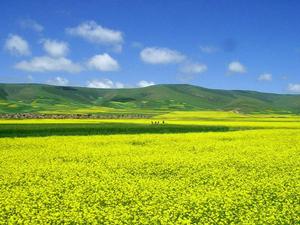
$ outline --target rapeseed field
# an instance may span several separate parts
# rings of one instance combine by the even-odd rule
[[[144,124],[144,132],[138,133],[75,135],[65,136],[63,132],[50,136],[26,135],[22,137],[4,135],[0,140],[0,224],[300,224],[300,132],[298,118],[288,117],[283,123],[284,118],[265,118],[248,118],[248,122],[234,117],[235,122],[224,118],[218,121],[211,119],[194,119],[194,124],[225,124],[235,127],[250,127],[255,123],[252,129],[221,130],[201,132],[197,131],[179,133],[176,129],[164,133],[158,132],[147,133],[146,126],[152,129],[151,121],[141,120],[131,121],[136,124]],[[192,124],[192,119],[172,121],[170,117],[166,124]],[[31,124],[27,121],[1,121],[0,131],[4,124]],[[109,121],[119,127],[119,122],[126,122],[126,127],[130,121]],[[73,121],[68,125],[77,123],[81,124],[85,121]],[[44,124],[53,124],[53,121],[44,121]],[[101,124],[100,120],[88,122]],[[263,126],[269,122],[270,126]],[[61,123],[62,126],[69,123]]]

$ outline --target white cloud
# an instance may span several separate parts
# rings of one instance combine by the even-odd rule
[[[123,42],[123,35],[121,31],[109,29],[97,24],[95,21],[88,21],[82,23],[76,27],[66,29],[66,32],[71,35],[80,37],[90,42],[95,43],[107,45],[111,45],[120,50]]]
[[[153,85],[155,85],[155,83],[151,81],[148,81],[142,80],[138,82],[137,85],[139,87],[145,87]]]
[[[216,47],[212,46],[200,46],[200,51],[204,53],[211,54],[216,52],[220,50]]]
[[[63,57],[57,58],[52,58],[47,56],[44,56],[40,57],[35,57],[29,61],[24,60],[20,62],[15,65],[15,68],[20,70],[32,72],[43,72],[62,71],[72,73],[77,73],[81,71],[82,67],[79,65],[74,63],[69,59]]]
[[[55,57],[60,57],[64,56],[69,52],[69,48],[67,43],[65,42],[58,42],[60,41],[45,39],[47,40],[43,40],[43,47],[44,49],[50,56]]]
[[[272,81],[272,74],[266,73],[262,74],[258,77],[259,82],[260,81]]]
[[[87,87],[94,88],[123,88],[126,86],[122,83],[120,82],[114,82],[108,79],[93,79],[95,80],[87,81]]]
[[[100,54],[96,55],[89,59],[88,63],[87,64],[90,69],[95,69],[101,71],[115,71],[119,70],[119,66],[118,62],[109,55],[106,53],[102,54]]]
[[[57,76],[57,77],[54,78],[47,81],[48,84],[61,86],[65,86],[69,84],[69,80],[65,78]]]
[[[293,84],[291,82],[288,86],[288,91],[296,93],[300,93],[300,84]]]
[[[202,73],[206,71],[207,70],[207,66],[205,64],[197,63],[187,63],[181,67],[180,70],[182,73],[193,74]]]
[[[140,52],[140,56],[143,61],[147,63],[154,64],[162,64],[177,63],[182,62],[185,58],[185,56],[179,52],[177,51],[166,48],[152,47],[147,47],[149,48],[145,48]]]
[[[24,29],[29,29],[33,30],[37,32],[42,32],[44,29],[44,27],[35,21],[31,19],[24,19],[26,20],[21,20],[19,24],[20,24],[20,26]]]
[[[246,73],[247,70],[246,70],[245,66],[241,64],[241,63],[237,61],[235,61],[231,62],[228,66],[228,71],[232,73]]]
[[[29,46],[26,40],[25,40],[21,37],[17,35],[9,35],[9,36],[6,41],[5,44],[4,48],[11,53],[11,54],[20,56],[25,55],[29,55],[31,54]]]

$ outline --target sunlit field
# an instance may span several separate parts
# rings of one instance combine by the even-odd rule
[[[293,115],[246,115],[228,112],[174,112],[149,119],[91,120],[84,119],[74,120],[0,120],[0,224],[300,224],[300,117]]]

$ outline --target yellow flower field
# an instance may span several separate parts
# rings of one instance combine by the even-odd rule
[[[80,136],[18,137],[8,137],[0,138],[0,224],[175,224],[296,224],[300,222],[299,214],[300,206],[300,134],[299,123],[286,121],[284,125],[291,128],[261,129],[224,132],[188,133],[100,135]]]

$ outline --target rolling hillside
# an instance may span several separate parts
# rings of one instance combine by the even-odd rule
[[[96,89],[80,87],[69,87],[55,86],[40,84],[0,84],[0,113],[19,113],[24,112],[47,113],[85,113],[87,112],[94,113],[126,111],[139,112],[145,112],[155,110],[167,111],[180,110],[219,110],[230,111],[234,110],[239,112],[252,113],[258,112],[263,113],[300,113],[300,95],[290,95],[263,93],[254,91],[222,90],[209,89],[196,86],[181,84],[176,84],[156,85],[143,88],[119,89]]]

